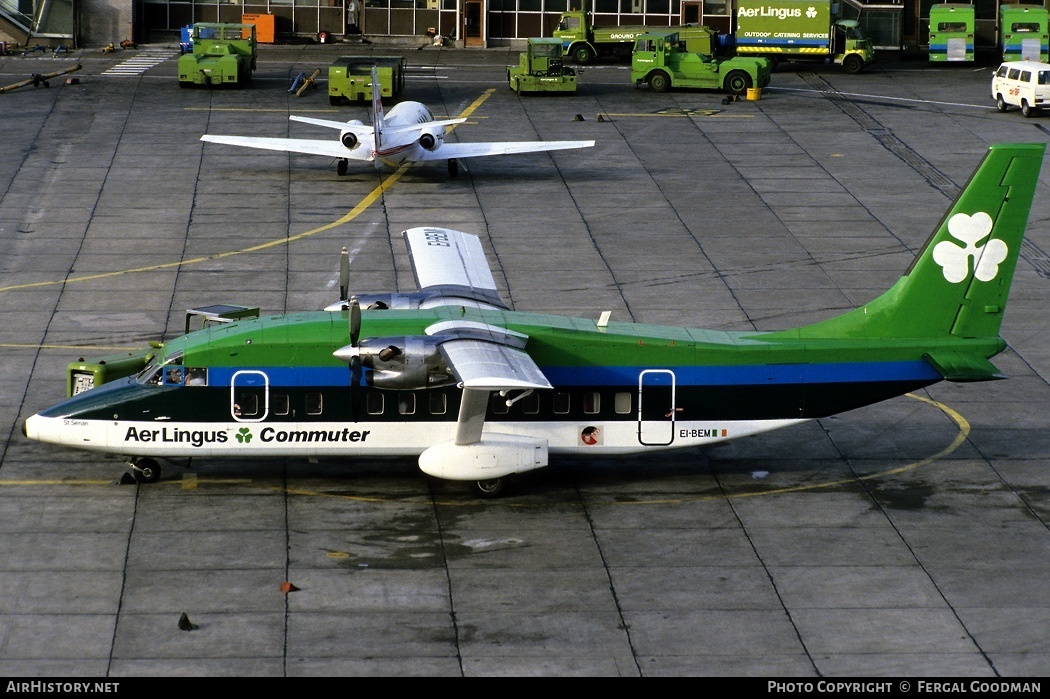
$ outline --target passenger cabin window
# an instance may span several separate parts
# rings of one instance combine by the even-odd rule
[[[583,413],[591,415],[598,414],[600,411],[600,394],[596,392],[585,392],[583,395]]]
[[[1046,85],[1050,84],[1050,71],[1046,70],[1042,70],[1038,72],[1038,77],[1037,81],[1039,85]]]
[[[367,395],[366,404],[366,409],[369,415],[381,415],[384,413],[385,407],[384,395],[382,393],[374,392]]]
[[[320,415],[323,410],[323,398],[321,393],[316,391],[306,392],[306,411],[307,415]]]
[[[416,397],[414,393],[401,392],[403,393],[399,393],[398,405],[399,413],[403,415],[408,415],[415,414],[416,410]]]
[[[1008,79],[1015,80],[1019,78],[1020,73],[1020,69],[1016,68],[1010,68],[1008,74]]]
[[[570,397],[568,392],[562,391],[555,391],[553,398],[553,410],[555,414],[567,414],[570,409]]]
[[[274,393],[271,397],[271,404],[275,415],[285,416],[290,414],[290,399],[288,394],[282,393]]]
[[[539,393],[533,392],[520,401],[522,405],[523,413],[527,415],[534,415],[539,413],[540,403],[540,397]]]
[[[447,397],[444,391],[431,391],[428,398],[429,404],[429,411],[431,415],[444,415],[447,411]]]
[[[1022,71],[1020,78],[1021,81],[1026,83],[1031,81],[1031,71]]]
[[[632,407],[632,394],[628,392],[617,392],[614,397],[614,410],[616,414],[630,414]]]

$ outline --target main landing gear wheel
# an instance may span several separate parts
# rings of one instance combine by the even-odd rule
[[[345,159],[339,159],[337,163],[337,174],[341,177],[346,175],[348,170],[348,161]]]
[[[473,489],[476,494],[484,498],[495,498],[501,496],[505,491],[507,487],[507,478],[496,478],[494,479],[483,480],[474,482]]]
[[[161,471],[159,464],[154,460],[150,458],[142,458],[131,462],[131,472],[136,481],[140,483],[148,484],[157,482],[160,479]]]
[[[450,158],[447,162],[449,176],[453,178],[458,176],[458,162],[455,158]]]

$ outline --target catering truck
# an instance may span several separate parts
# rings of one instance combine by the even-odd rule
[[[257,46],[255,24],[197,23],[191,26],[192,52],[181,55],[178,60],[178,81],[181,88],[195,85],[215,86],[219,85],[242,86],[249,82],[256,67]]]
[[[837,17],[832,10],[840,5],[829,0],[737,0],[735,14],[735,32],[727,41],[737,56],[763,56],[775,61],[814,61],[839,64],[849,73],[857,73],[874,61],[874,51],[871,41],[863,36],[857,21]]]
[[[975,10],[973,5],[958,3],[944,3],[930,7],[928,57],[931,62],[973,62],[975,57]]]
[[[717,50],[717,32],[711,28],[703,25],[690,24],[673,27],[655,27],[638,25],[598,27],[591,24],[589,13],[577,11],[562,12],[557,29],[553,32],[553,36],[562,40],[564,53],[581,65],[589,63],[597,58],[613,57],[626,59],[631,56],[637,36],[645,32],[670,30],[676,31],[687,50],[710,55]]]
[[[999,46],[1002,53],[1003,61],[1030,61],[1046,63],[1050,62],[1050,34],[1048,34],[1048,10],[1041,5],[1003,4],[1000,8],[1000,37]]]
[[[720,90],[735,95],[743,94],[751,88],[762,88],[769,84],[772,68],[771,63],[768,59],[757,57],[741,57],[719,58],[711,55],[692,52],[682,48],[676,31],[663,31],[646,33],[638,35],[632,57],[631,81],[636,84],[646,83],[653,92],[666,92],[673,88],[687,88]]]

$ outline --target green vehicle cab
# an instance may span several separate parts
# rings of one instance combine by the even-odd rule
[[[637,37],[632,57],[631,80],[634,84],[646,83],[653,92],[666,92],[673,88],[686,88],[719,90],[735,95],[742,95],[752,88],[763,88],[769,84],[772,72],[772,62],[766,58],[737,56],[723,59],[710,55],[688,51],[682,47],[677,32],[650,32]]]

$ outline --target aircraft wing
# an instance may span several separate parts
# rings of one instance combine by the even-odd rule
[[[420,291],[439,292],[427,301],[427,306],[448,305],[460,305],[463,298],[469,298],[503,309],[508,308],[501,298],[478,237],[455,230],[430,227],[418,227],[406,230],[404,234],[417,286]]]
[[[337,140],[292,139],[286,138],[251,137],[208,135],[202,135],[201,141],[259,149],[315,155],[337,158],[360,160],[371,160],[370,149],[361,147],[350,150],[346,148]]]
[[[423,151],[419,160],[446,160],[456,158],[462,158],[526,153],[592,147],[596,144],[594,140],[588,141],[547,141],[513,142],[469,143],[453,143],[445,142],[438,148],[433,151]]]
[[[459,445],[474,444],[481,441],[490,391],[549,389],[554,388],[530,355],[523,350],[528,336],[517,332],[479,322],[453,320],[440,322],[426,328],[427,334],[439,340],[438,349],[463,390],[463,396],[458,417],[455,443]]]

